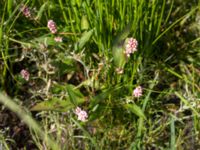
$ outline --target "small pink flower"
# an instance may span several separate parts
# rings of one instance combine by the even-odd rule
[[[28,71],[24,69],[23,70],[22,69],[20,73],[23,79],[24,78],[27,82],[29,79],[30,75]]]
[[[56,37],[55,36],[54,41],[58,42],[62,42],[63,41],[62,37]]]
[[[55,34],[57,32],[57,28],[56,24],[53,20],[49,20],[47,26],[51,32],[51,33]]]
[[[21,11],[26,18],[31,18],[31,13],[29,7],[28,7],[24,5],[21,7]]]
[[[79,107],[78,106],[75,110],[75,114],[78,116],[78,120],[80,120],[84,122],[85,122],[88,117],[88,116],[87,112],[83,110]]]
[[[140,86],[136,87],[133,91],[133,95],[134,97],[138,97],[142,96],[142,88],[143,87]]]
[[[126,48],[125,53],[127,57],[130,57],[130,54],[135,53],[133,52],[137,51],[137,48],[138,44],[137,40],[133,38],[129,38],[127,43],[125,47]]]

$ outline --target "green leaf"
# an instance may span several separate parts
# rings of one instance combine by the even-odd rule
[[[98,103],[106,101],[104,100],[106,99],[110,96],[109,95],[113,93],[114,89],[115,88],[108,88],[110,89],[106,89],[105,91],[101,91],[103,92],[91,98],[90,105],[89,107],[91,108],[95,107]]]
[[[62,53],[60,53],[56,55],[57,59],[64,63],[64,64],[69,65],[73,65],[75,61],[74,60],[73,58],[68,56],[61,52]]]
[[[66,112],[68,107],[73,107],[73,106],[70,101],[64,101],[57,98],[53,98],[53,99],[41,102],[37,104],[30,109],[32,111],[44,111],[49,110],[58,111],[62,110],[61,111],[65,110]]]
[[[94,108],[97,104],[105,102],[105,100],[109,98],[110,94],[111,95],[113,96],[121,90],[122,86],[118,85],[117,85],[113,87],[111,87],[107,89],[102,90],[101,93],[100,92],[97,96],[96,94],[95,96],[90,98],[90,103],[89,108],[92,109],[93,109],[93,106]]]
[[[116,37],[114,41],[113,46],[116,46],[117,45],[127,38],[131,30],[131,25],[133,24],[129,23]]]
[[[84,97],[80,91],[74,88],[76,87],[72,85],[67,85],[66,87],[69,97],[70,100],[72,104],[77,105],[78,105],[79,100],[80,101],[84,101]]]
[[[69,85],[60,87],[62,89],[67,91],[69,97],[68,97],[64,100],[58,99],[60,98],[55,97],[49,100],[41,102],[37,104],[30,109],[32,111],[42,111],[46,110],[57,111],[65,112],[72,108],[76,107],[77,105],[82,104],[85,100],[85,99],[81,92],[77,89],[74,88],[76,87],[72,85]]]
[[[65,77],[66,73],[69,78],[68,79],[72,76],[74,72],[75,72],[80,68],[78,68],[76,63],[74,59],[70,56],[61,52],[58,54],[56,54],[56,59],[53,60],[52,65],[56,67],[57,69],[57,73],[59,76],[63,76],[64,75]]]
[[[98,86],[100,85],[99,80],[96,80],[96,76],[94,75],[90,78],[89,78],[86,80],[82,82],[78,85],[78,87],[82,87],[83,86],[95,88],[97,90],[98,90],[102,87]]]
[[[141,108],[135,104],[126,104],[124,105],[125,109],[126,109],[130,111],[139,117],[142,117],[140,118],[146,119],[146,118]]]
[[[58,111],[65,112],[72,108],[76,107],[75,106],[69,99],[63,100],[61,100],[57,98],[52,98],[52,99],[45,101],[39,103],[34,106],[29,110],[34,111]],[[79,100],[81,101],[77,102],[77,103],[81,103],[84,101]]]
[[[89,40],[93,34],[94,30],[94,29],[91,30],[87,32],[84,32],[82,36],[78,42],[77,42],[75,46],[75,50],[82,49]]]
[[[122,32],[118,34],[114,41],[112,48],[112,51],[115,65],[117,66],[115,67],[121,68],[123,69],[126,62],[126,57],[124,53],[125,49],[124,51],[124,42],[125,40],[128,36],[131,30],[131,24],[128,24],[123,30]]]
[[[101,104],[97,104],[97,105],[93,107],[94,108],[90,111],[90,115],[89,120],[92,121],[96,119],[98,119],[102,117],[102,115],[107,107],[105,106],[107,105]]]
[[[49,3],[50,2],[45,2],[40,8],[37,14],[36,19],[40,21],[41,18]]]
[[[117,68],[122,68],[123,69],[126,62],[126,57],[124,53],[124,49],[123,46],[122,46],[118,45],[120,46],[115,46],[112,48],[113,52],[112,50],[113,53],[114,63]]]
[[[38,45],[38,43],[44,44],[45,46],[54,45],[55,45],[56,42],[55,42],[53,37],[42,36],[42,37],[35,38],[32,40],[31,41],[34,45]]]
[[[86,15],[83,15],[81,19],[81,30],[88,30],[89,28],[89,24],[88,19]]]

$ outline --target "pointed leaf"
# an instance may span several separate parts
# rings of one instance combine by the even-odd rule
[[[57,98],[53,98],[50,100],[44,101],[37,104],[30,109],[32,111],[43,111],[47,110],[52,111],[58,111],[65,112],[74,107],[76,106],[70,102],[72,101],[68,100],[70,99],[66,100],[61,100]],[[77,102],[77,103],[81,103],[83,102],[82,99]]]
[[[119,33],[115,39],[112,47],[112,51],[115,65],[116,65],[116,67],[124,69],[123,68],[126,62],[126,57],[124,53],[124,42],[125,40],[128,36],[130,32],[131,28],[131,24],[128,24],[123,30],[123,31]]]
[[[36,19],[39,20],[40,20],[43,14],[49,3],[50,2],[45,2],[40,8],[37,14]]]
[[[122,70],[126,62],[126,56],[125,55],[123,46],[114,46],[112,50],[114,51],[112,51],[113,53],[114,63],[117,68],[122,68]]]
[[[72,104],[77,105],[79,104],[77,103],[81,100],[82,101],[83,100],[84,102],[84,97],[81,92],[77,89],[75,89],[75,86],[71,85],[67,85],[66,87],[69,97],[70,100]]]
[[[87,32],[84,32],[82,36],[78,42],[76,43],[75,48],[76,50],[81,49],[82,49],[89,40],[93,34],[94,30],[94,29],[91,30]]]
[[[146,118],[141,108],[135,104],[125,104],[124,106],[125,108],[133,113],[139,117],[146,119]]]
[[[129,23],[117,36],[114,41],[113,46],[115,46],[119,44],[121,42],[127,38],[131,30],[131,25],[133,24]]]

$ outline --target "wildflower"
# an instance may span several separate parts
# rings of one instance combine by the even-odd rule
[[[29,80],[30,74],[27,70],[23,69],[23,71],[22,69],[20,73],[22,77],[23,78],[27,81]]]
[[[54,41],[58,42],[62,42],[63,41],[62,37],[58,37],[60,36],[56,37],[55,36]]]
[[[57,31],[56,23],[52,20],[49,20],[47,26],[51,32],[51,33],[55,34]]]
[[[133,38],[129,38],[125,47],[126,48],[125,53],[127,57],[130,57],[130,54],[135,53],[133,52],[137,51],[137,48],[138,44],[137,40]]]
[[[88,117],[88,116],[87,112],[83,110],[79,107],[78,106],[75,110],[75,114],[78,116],[78,120],[80,120],[84,122],[85,122]]]
[[[118,74],[123,74],[124,71],[123,68],[116,68],[117,75]]]
[[[29,7],[28,7],[24,5],[21,7],[21,11],[26,18],[31,18],[31,13]]]
[[[142,96],[142,88],[143,87],[140,86],[136,87],[133,91],[133,95],[134,97],[138,97]]]

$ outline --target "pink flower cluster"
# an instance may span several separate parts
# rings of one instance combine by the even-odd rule
[[[83,110],[79,107],[78,106],[75,110],[75,114],[78,116],[78,120],[80,120],[84,122],[85,122],[88,117],[88,116],[87,112]]]
[[[130,57],[130,54],[135,53],[133,52],[137,51],[137,48],[138,44],[137,40],[133,38],[129,38],[125,47],[126,48],[125,53],[127,57]]]
[[[133,91],[133,95],[134,97],[138,97],[142,96],[142,88],[143,87],[140,86],[136,87]]]
[[[49,20],[47,26],[51,32],[51,33],[55,34],[57,32],[57,28],[56,24],[53,20]]]
[[[22,77],[23,78],[27,81],[29,80],[30,74],[27,70],[23,69],[23,71],[22,69],[20,73]]]
[[[26,18],[31,18],[31,14],[30,10],[27,6],[23,5],[21,8],[21,11]]]

